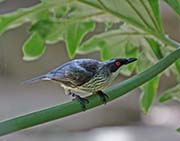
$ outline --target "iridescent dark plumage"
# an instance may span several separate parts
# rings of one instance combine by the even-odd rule
[[[81,100],[84,99],[71,92],[71,90],[76,91],[81,91],[91,93],[98,93],[102,96],[103,96],[103,92],[102,91],[105,87],[109,85],[112,80],[114,79],[114,73],[116,77],[118,73],[118,71],[117,70],[123,65],[133,62],[138,59],[134,58],[124,59],[125,58],[120,58],[118,59],[112,59],[105,62],[97,61],[99,60],[89,59],[76,59],[66,63],[60,66],[46,74],[27,81],[26,82],[30,83],[34,81],[45,80],[51,80],[60,83],[60,84],[68,93],[69,94]],[[103,98],[105,103],[106,99]]]

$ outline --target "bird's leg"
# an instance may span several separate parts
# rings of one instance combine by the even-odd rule
[[[74,93],[69,90],[69,96],[70,94],[73,98],[73,100],[78,100],[82,107],[83,111],[87,110],[86,109],[86,104],[90,103],[89,102],[87,99],[83,98],[78,95]]]
[[[103,92],[101,91],[97,91],[96,94],[98,94],[105,105],[107,103],[109,96]]]

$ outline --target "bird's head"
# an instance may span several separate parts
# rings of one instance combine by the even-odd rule
[[[112,59],[105,62],[105,64],[109,70],[109,71],[113,73],[114,72],[115,72],[122,66],[133,62],[137,60],[136,58],[127,58],[129,59],[122,58],[118,58],[116,59]]]

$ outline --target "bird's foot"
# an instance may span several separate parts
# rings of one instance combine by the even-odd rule
[[[85,98],[83,98],[78,95],[73,93],[72,96],[73,97],[75,98],[72,100],[78,100],[82,107],[83,111],[87,110],[86,109],[86,104],[90,103],[88,102],[90,101]]]
[[[103,92],[101,91],[97,91],[96,94],[98,94],[105,105],[107,103],[109,96]]]

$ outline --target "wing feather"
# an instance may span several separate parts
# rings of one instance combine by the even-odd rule
[[[48,77],[53,80],[56,81],[60,82],[66,85],[71,87],[75,87],[80,86],[87,82],[94,76],[94,72],[89,70],[88,70],[82,66],[78,64],[74,63],[73,64],[65,65],[63,66],[65,67],[61,67],[57,68],[54,70],[48,73],[47,76]]]

